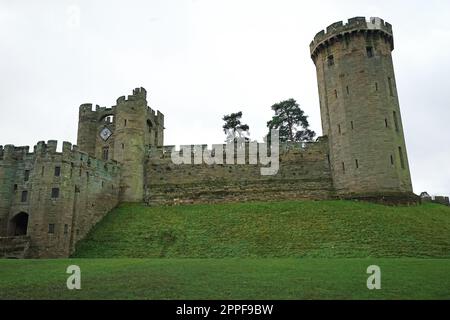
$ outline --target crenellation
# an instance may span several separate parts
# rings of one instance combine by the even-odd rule
[[[317,33],[310,45],[311,56],[315,57],[319,49],[328,45],[330,41],[348,34],[352,34],[361,31],[376,31],[384,33],[388,37],[391,42],[391,46],[393,47],[393,42],[392,25],[377,17],[372,17],[368,20],[364,17],[355,17],[348,20],[347,24],[340,20],[328,26],[326,30],[323,30]]]

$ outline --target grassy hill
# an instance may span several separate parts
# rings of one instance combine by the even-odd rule
[[[161,207],[147,207],[135,204],[124,204],[107,215],[78,246],[73,258],[49,260],[0,260],[0,299],[271,299],[450,299],[450,208],[434,204],[428,204],[415,207],[390,207],[362,202],[338,201],[293,201],[283,202]],[[67,273],[66,269],[70,264],[81,267],[81,290],[66,290]],[[381,290],[367,290],[367,268],[370,264],[381,267]]]
[[[413,207],[390,207],[363,202],[341,201],[290,201],[284,202],[207,205],[176,206],[170,207],[147,207],[135,204],[124,204],[109,214],[78,246],[74,257],[79,258],[274,258],[345,258],[388,257],[450,258],[450,207],[433,204],[429,204]]]

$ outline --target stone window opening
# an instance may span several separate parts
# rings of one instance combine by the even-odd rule
[[[399,126],[397,116],[396,111],[393,111],[393,116],[395,128],[396,131],[399,132]]]
[[[49,224],[48,227],[48,233],[50,234],[54,234],[55,232],[55,224]]]
[[[123,150],[125,146],[122,142],[121,147]]]
[[[404,169],[405,169],[405,164],[403,155],[403,151],[401,146],[398,147],[400,160],[401,168]]]
[[[359,163],[358,159],[355,159],[355,163],[356,169],[359,169]]]
[[[102,158],[104,161],[108,161],[109,157],[109,147],[107,146],[105,147],[103,147],[102,152]]]
[[[394,92],[392,78],[389,77],[388,80],[389,89],[390,93],[390,96],[394,97]]]
[[[56,177],[60,177],[61,173],[61,168],[60,166],[56,166],[54,172],[54,176]]]
[[[334,90],[335,98],[337,99],[338,98],[338,94],[337,90]]]
[[[394,159],[393,155],[390,155],[390,159],[391,165],[394,165]]]
[[[51,194],[51,198],[54,199],[55,199],[59,198],[60,190],[59,188],[52,188]]]
[[[388,128],[388,121],[386,117],[385,120],[385,127]]]
[[[348,96],[350,94],[349,90],[349,86],[346,86],[346,91]]]
[[[17,192],[18,188],[18,185],[16,184],[14,184],[13,189],[14,192]]]
[[[24,180],[25,182],[29,181],[30,174],[30,170],[25,170],[24,173]]]
[[[124,125],[126,128],[127,124],[127,119],[125,119],[124,121]]]
[[[111,124],[114,123],[114,117],[113,115],[109,115],[109,116],[104,117],[104,122],[107,123]]]
[[[24,190],[26,191],[22,191],[21,197],[21,201],[22,203],[27,202],[28,198],[28,191]]]
[[[345,175],[346,170],[344,161],[343,163],[342,161],[342,170]]]
[[[328,56],[327,61],[329,67],[333,66],[335,64],[334,60],[334,56],[333,55],[329,55],[331,56]]]
[[[370,46],[366,47],[366,49],[368,58],[370,58],[374,57],[374,48]]]
[[[68,224],[65,224],[64,227],[64,234],[67,235],[68,233]]]
[[[342,133],[341,129],[341,125],[339,123],[338,128],[338,133],[341,134]]]
[[[376,82],[375,85],[375,90],[378,91],[378,82]]]
[[[351,129],[354,130],[354,123],[355,122],[351,121]]]

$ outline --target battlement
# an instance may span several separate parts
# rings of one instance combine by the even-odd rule
[[[40,141],[33,147],[33,152],[29,153],[30,147],[28,146],[22,146],[18,147],[11,145],[0,146],[0,161],[4,160],[21,161],[29,159],[36,159],[36,157],[44,158],[50,156],[61,161],[68,160],[80,163],[87,167],[98,168],[104,168],[109,171],[109,170],[113,171],[119,167],[119,164],[113,160],[105,161],[94,158],[88,155],[87,153],[80,151],[77,145],[72,145],[72,143],[64,141],[62,145],[62,152],[57,152],[58,142],[55,140],[49,140],[48,142]]]
[[[118,105],[127,101],[129,101],[146,100],[147,96],[147,92],[145,88],[141,87],[139,88],[137,88],[133,89],[132,94],[133,95],[123,96],[119,97],[116,101],[117,105]]]
[[[321,137],[315,142],[292,142],[280,143],[279,147],[280,155],[291,153],[305,153],[317,150],[321,150],[328,145],[327,137]],[[218,144],[213,145],[213,149],[209,149],[207,144],[201,144],[197,145],[185,145],[178,148],[179,155],[183,154],[183,150],[190,150],[192,158],[200,152],[207,152],[214,155],[214,151],[219,151],[223,149],[224,153],[227,149],[227,144]],[[150,146],[148,150],[149,158],[161,159],[162,158],[170,158],[173,151],[177,149],[173,144],[168,146]],[[257,150],[250,148],[250,143],[246,141],[245,146],[246,153]],[[264,144],[259,144],[258,148],[260,149]]]
[[[326,31],[323,30],[317,33],[310,45],[310,51],[312,58],[316,55],[318,50],[332,40],[336,38],[342,37],[346,34],[349,34],[362,31],[372,31],[381,32],[387,36],[392,40],[392,50],[394,49],[393,44],[393,34],[392,25],[380,18],[376,17],[372,17],[368,20],[364,17],[355,17],[347,20],[349,21],[344,24],[344,21],[340,21],[332,24],[327,27]]]

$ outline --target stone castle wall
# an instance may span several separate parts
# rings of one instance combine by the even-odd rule
[[[151,149],[146,166],[145,189],[145,200],[150,204],[164,204],[235,201],[291,199],[328,199],[334,195],[328,158],[328,142],[325,138],[318,142],[306,144],[303,148],[300,144],[280,145],[280,167],[278,173],[272,176],[261,176],[261,165],[252,165],[248,163],[248,151],[245,165],[238,165],[227,163],[210,165],[204,164],[174,164],[171,158],[171,151],[173,147]]]
[[[26,234],[30,240],[29,251],[29,257],[55,257],[68,256],[74,249],[76,242],[83,238],[91,228],[108,212],[119,203],[120,167],[117,163],[112,161],[106,162],[93,158],[69,143],[64,143],[62,152],[56,152],[57,146],[56,140],[47,143],[41,142],[34,147],[34,152],[30,153],[28,147],[15,147],[10,145],[0,148],[0,180],[4,183],[0,184],[0,222],[1,230],[0,237],[22,236],[24,220],[28,219],[25,229]]]

